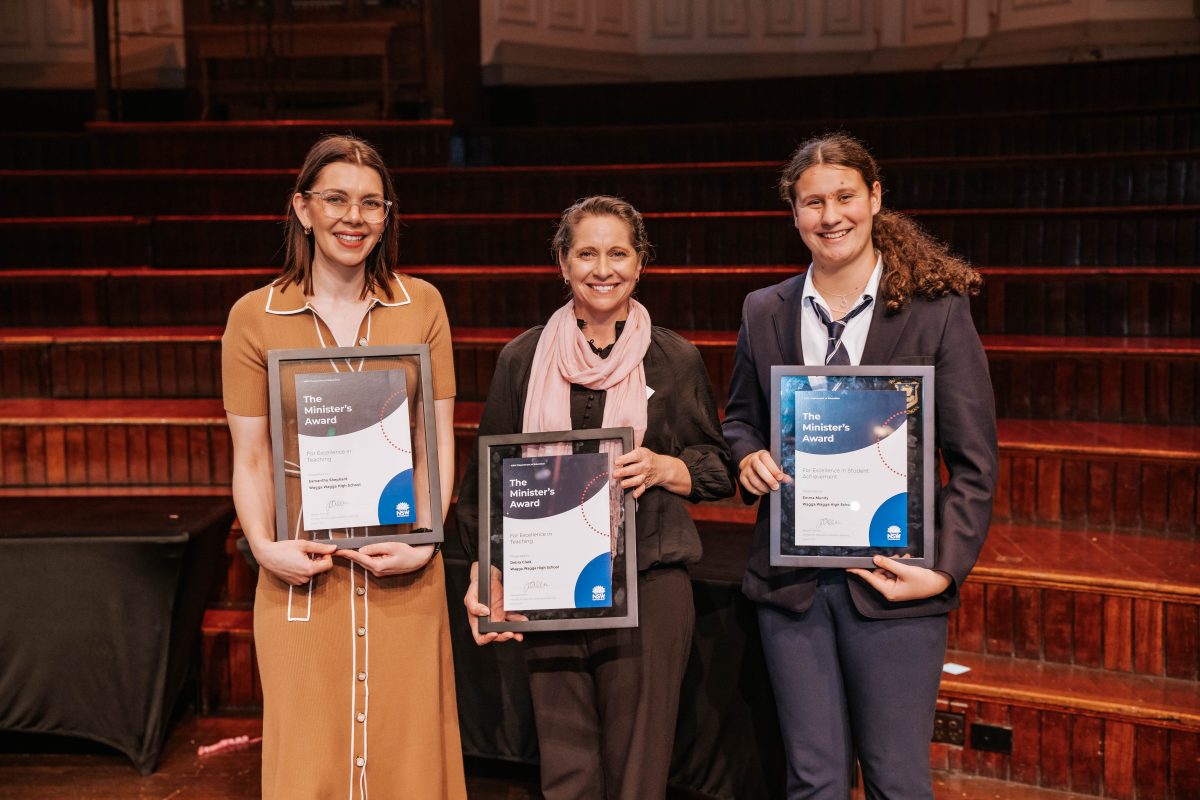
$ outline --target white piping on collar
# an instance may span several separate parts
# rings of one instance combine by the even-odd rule
[[[373,303],[389,307],[396,307],[411,304],[411,298],[405,286],[398,276],[393,275],[395,282],[404,298],[389,303],[376,297],[372,297]],[[271,306],[275,285],[270,283],[269,291],[264,310],[268,313],[278,315],[291,315],[312,309],[307,300],[302,307],[292,310],[273,310]]]
[[[282,310],[274,310],[271,307],[275,285],[273,282],[270,286],[264,310],[268,313],[279,315],[290,315],[303,312],[310,309],[307,302],[300,308],[288,311]]]
[[[376,302],[381,305],[389,307],[396,307],[411,304],[411,298],[406,288],[403,283],[397,275],[393,274],[395,282],[403,295],[403,299],[389,303],[376,298]]]

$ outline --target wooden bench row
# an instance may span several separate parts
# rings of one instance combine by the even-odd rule
[[[1160,206],[1047,209],[924,210],[912,213],[915,219],[972,263],[988,266],[1182,266],[1200,263],[1200,206]],[[282,217],[277,215],[9,218],[0,220],[0,269],[33,269],[52,266],[99,267],[147,265],[159,268],[248,267],[282,263]],[[738,263],[763,265],[807,262],[809,256],[785,209],[777,211],[666,213],[646,214],[646,221],[659,263],[690,266]],[[423,214],[402,217],[401,254],[406,262],[425,264],[522,265],[548,260],[548,245],[557,217],[543,214]]]
[[[1121,532],[994,523],[980,559],[962,591],[960,608],[951,614],[949,645],[963,653],[1081,666],[1114,672],[1193,680],[1200,676],[1200,560],[1200,540],[1143,532]],[[691,571],[695,579],[740,585],[751,537],[751,522],[698,520],[705,556]],[[228,540],[226,580],[217,605],[226,609],[249,608],[253,600],[254,575],[237,546],[242,532],[235,527]],[[453,521],[447,523],[445,550],[448,558],[464,558]]]
[[[88,123],[87,131],[91,144],[92,166],[98,168],[171,168],[186,165],[191,168],[272,167],[298,169],[311,146],[323,135],[354,133],[372,142],[390,166],[438,166],[448,163],[453,125],[449,120],[414,121],[344,120],[288,120],[282,121],[116,123]]]
[[[863,118],[906,119],[925,116],[976,118],[983,116],[1020,116],[1148,111],[1195,106],[1194,87],[1200,83],[1200,61],[1193,54],[1174,58],[1134,60],[1107,59],[1084,63],[992,67],[983,69],[877,72],[812,77],[749,78],[740,80],[653,82],[625,82],[591,86],[570,85],[493,87],[485,95],[488,117],[498,124],[556,126],[567,120],[575,124],[601,127],[648,123],[733,122],[740,120],[779,120],[784,114],[799,120],[830,119],[849,123]]]
[[[861,120],[842,118],[812,121],[699,123],[691,125],[579,126],[554,128],[497,128],[466,138],[468,163],[483,165],[505,164],[668,163],[743,160],[782,161],[804,138],[842,130],[862,139],[877,158],[1005,156],[1024,156],[1187,149],[1200,148],[1200,113],[1193,109],[1075,114],[1050,112],[976,117],[958,116]]]
[[[971,302],[976,325],[983,334],[1012,335],[1155,337],[1200,337],[1200,266],[1172,268],[1083,268],[983,267],[984,287]],[[229,309],[242,294],[268,284],[279,272],[270,268],[171,270],[131,267],[119,268],[0,270],[0,328],[91,325],[132,326],[195,325],[224,326]],[[410,266],[404,271],[432,282],[441,291],[452,326],[524,328],[547,319],[566,299],[555,267],[545,266]],[[657,323],[678,330],[737,330],[744,296],[797,274],[797,266],[751,266],[682,267],[651,265],[637,292]]]
[[[1200,411],[1193,400],[1200,381],[1200,339],[1122,339],[1020,336],[984,336],[1000,417],[1200,425]],[[199,398],[220,396],[220,327],[208,327],[0,329],[0,397],[89,398]],[[481,402],[486,396],[501,348],[521,331],[517,328],[454,328],[458,399]],[[680,331],[701,349],[714,390],[721,397],[731,378],[736,340],[734,331]]]
[[[987,794],[953,794],[957,797],[1021,798],[1027,800],[1057,795],[1039,793],[1035,786],[1114,798],[1188,798],[1200,790],[1195,764],[1200,751],[1200,707],[1190,681],[1113,674],[1095,669],[982,656],[950,649],[946,660],[971,666],[971,671],[959,676],[943,675],[938,711],[963,715],[964,733],[977,726],[996,726],[1012,733],[1011,753],[988,752],[967,742],[962,745],[932,744],[930,757],[933,769],[1021,783],[987,786]],[[255,668],[251,613],[243,610],[210,610],[205,618],[201,683],[202,710],[254,712],[262,708],[261,685]],[[447,598],[452,615],[462,610],[458,598]],[[473,658],[478,651],[468,650],[460,657]]]
[[[489,212],[554,213],[578,197],[596,193],[623,196],[644,212],[665,211],[779,210],[782,206],[775,187],[782,162],[774,161],[718,164],[396,169],[392,172],[402,208],[440,213]],[[1192,152],[1033,158],[908,160],[882,164],[886,205],[902,209],[985,208],[1200,204],[1200,156]],[[296,170],[186,170],[151,170],[1,171],[0,180],[8,189],[0,197],[0,217],[70,216],[97,210],[119,215],[274,214],[287,207]]]
[[[999,519],[1025,523],[1040,522],[1165,531],[1188,536],[1200,531],[1200,430],[1193,426],[1152,426],[1128,424],[1019,420],[1000,420],[1001,465],[994,511]],[[42,487],[225,486],[231,481],[230,445],[220,400],[19,400],[0,400],[1,487],[20,490]],[[462,469],[473,446],[480,404],[459,402],[456,411],[456,461]],[[708,516],[745,521],[748,513],[737,499],[701,507]]]

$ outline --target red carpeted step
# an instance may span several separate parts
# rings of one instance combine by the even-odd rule
[[[1192,149],[1200,147],[1200,114],[1192,107],[1173,109],[1079,113],[1038,112],[1019,114],[963,115],[861,119],[843,117],[827,120],[646,125],[579,124],[559,127],[510,127],[485,130],[468,142],[469,149],[481,163],[510,164],[557,164],[641,162],[692,162],[730,160],[773,160],[782,163],[801,140],[835,130],[848,132],[866,141],[878,158],[1022,155],[1123,152],[1151,149]]]
[[[950,650],[946,660],[972,667],[970,671],[960,676],[943,675],[939,705],[942,710],[963,715],[968,738],[963,748],[935,743],[932,754],[934,767],[1050,788],[1111,797],[1193,797],[1200,789],[1200,773],[1194,768],[1200,749],[1200,698],[1193,681],[1125,675],[1077,666],[1045,664]],[[1001,746],[985,749],[972,739],[986,733]]]
[[[449,159],[452,122],[448,120],[409,121],[332,120],[294,120],[217,122],[88,123],[87,132],[92,142],[93,166],[101,168],[170,168],[185,165],[191,168],[270,167],[298,169],[310,147],[324,134],[352,132],[373,143],[391,167],[446,164]]]
[[[1200,423],[1200,410],[1190,401],[1200,374],[1200,340],[1169,338],[1122,339],[1099,337],[985,336],[1000,417],[1185,424]],[[93,327],[0,329],[0,397],[102,398],[107,397],[216,397],[220,395],[220,327],[214,326]],[[484,400],[501,348],[522,330],[518,328],[453,328],[459,400]],[[732,372],[736,332],[679,330],[701,350],[716,394],[724,398]],[[1119,387],[1119,391],[1100,392],[1101,384]]]
[[[970,261],[980,265],[1024,264],[1033,266],[1122,264],[1159,267],[1196,264],[1200,259],[1200,205],[1079,208],[925,209],[913,213],[914,218]],[[280,215],[212,215],[141,218],[11,218],[0,220],[0,269],[18,269],[66,263],[77,267],[147,264],[160,268],[245,267],[281,263]],[[787,210],[740,212],[660,212],[645,214],[649,234],[661,262],[683,265],[805,263],[808,254],[791,225]],[[401,251],[411,263],[513,265],[535,263],[543,257],[556,220],[552,214],[404,214]]]
[[[776,190],[780,161],[669,164],[403,168],[392,170],[402,208],[441,213],[496,212],[555,213],[574,198],[596,193],[626,197],[644,212],[691,211],[777,210],[783,206]],[[1049,207],[1200,203],[1200,159],[1193,151],[972,159],[898,159],[881,163],[889,206],[899,209]],[[295,168],[286,169],[5,170],[0,179],[10,190],[0,197],[0,216],[58,216],[78,213],[80,209],[105,209],[108,213],[140,215],[275,214],[288,205],[295,177]],[[33,209],[26,198],[40,193],[51,182],[57,190]]]
[[[1200,267],[1031,267],[981,267],[986,284],[972,303],[976,323],[981,333],[1089,336],[1200,336]],[[229,308],[243,293],[267,284],[279,272],[273,268],[159,270],[145,267],[105,269],[0,270],[0,327],[63,325],[224,325]],[[548,261],[544,266],[403,266],[404,271],[433,282],[442,293],[452,325],[525,328],[545,319],[565,301],[557,270]],[[744,295],[797,274],[796,265],[738,265],[691,267],[652,264],[637,294],[658,323],[674,329],[736,330],[739,324]]]
[[[998,520],[1057,523],[1192,533],[1200,530],[1196,499],[1200,482],[1200,427],[1020,420],[1000,420],[1001,463],[995,510]],[[170,485],[223,486],[230,480],[228,435],[220,400],[17,400],[0,400],[0,441],[3,451],[3,478],[0,487]],[[472,448],[481,404],[461,401],[456,406],[456,458],[460,472]],[[744,520],[746,512],[737,500],[704,506],[705,514]]]

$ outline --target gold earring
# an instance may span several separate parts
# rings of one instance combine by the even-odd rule
[[[306,226],[304,227],[303,228],[303,232],[305,236],[311,235],[312,231],[311,227]]]

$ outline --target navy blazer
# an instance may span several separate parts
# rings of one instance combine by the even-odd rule
[[[989,526],[998,467],[998,454],[994,400],[986,357],[971,317],[968,297],[953,294],[936,300],[916,298],[897,312],[887,312],[885,303],[877,296],[861,365],[935,365],[936,449],[950,476],[937,492],[935,568],[951,576],[952,583],[943,594],[917,601],[891,603],[858,576],[850,576],[849,585],[856,608],[866,616],[876,618],[914,617],[948,612],[958,606],[958,590],[977,560]],[[771,365],[802,365],[801,319],[804,273],[777,284],[751,293],[745,298],[723,431],[732,449],[734,469],[747,454],[769,448]],[[759,504],[750,558],[743,582],[743,592],[752,600],[800,613],[812,605],[818,569],[774,568],[769,565],[769,502]],[[744,499],[749,503],[757,499],[742,489]]]

